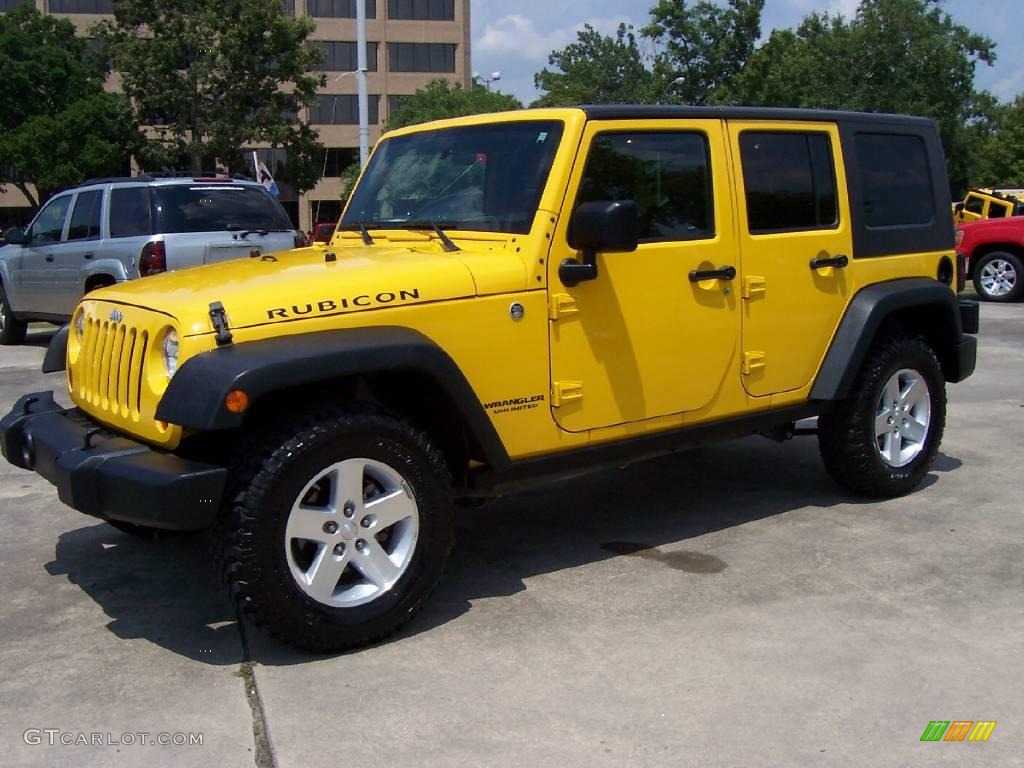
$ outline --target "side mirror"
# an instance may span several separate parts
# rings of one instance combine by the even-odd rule
[[[963,200],[954,204],[954,213],[961,213],[964,209],[964,205]]]
[[[639,210],[635,201],[595,201],[581,204],[575,209],[569,227],[569,245],[581,252],[582,260],[564,259],[559,268],[559,277],[565,286],[572,287],[583,281],[595,279],[598,275],[597,256],[598,252],[634,252],[638,245],[638,229]]]
[[[23,230],[16,228],[9,228],[4,234],[4,238],[8,244],[25,245],[28,243],[28,238]]]

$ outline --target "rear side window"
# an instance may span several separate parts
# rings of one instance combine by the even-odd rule
[[[789,132],[747,132],[740,135],[740,147],[747,206],[748,229],[753,234],[835,228],[838,223],[837,195],[831,143],[828,134]]]
[[[973,214],[982,215],[984,208],[984,198],[976,196],[968,196],[968,197],[965,203],[965,210]]]
[[[857,133],[856,138],[856,153],[862,191],[865,222],[868,228],[878,228],[929,225],[934,219],[934,194],[925,142],[919,136],[875,133]]]
[[[249,185],[183,184],[179,185],[154,187],[159,230],[164,234],[257,229],[271,231],[287,231],[292,229],[291,223],[281,205],[263,188]]]
[[[110,237],[128,237],[149,235],[153,233],[151,208],[149,190],[145,187],[139,187],[117,188],[112,190],[110,204]]]
[[[989,218],[1001,218],[1009,216],[1009,207],[1000,203],[993,202],[990,203]]]
[[[94,239],[100,237],[100,220],[102,197],[102,190],[92,190],[79,193],[76,199],[69,227],[68,240]]]
[[[704,134],[693,132],[659,133],[608,133],[597,136],[592,143],[577,203],[607,200],[633,200],[639,206],[639,237],[641,242],[676,241],[707,238],[714,236],[714,218],[710,171],[708,139]]]

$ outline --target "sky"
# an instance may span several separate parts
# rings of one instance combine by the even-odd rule
[[[547,54],[575,40],[577,30],[587,23],[607,34],[612,33],[622,21],[640,28],[647,23],[649,10],[657,0],[517,0],[513,4],[503,0],[471,0],[472,50],[473,69],[488,78],[495,71],[501,72],[500,82],[491,85],[504,92],[511,93],[527,104],[539,95],[533,85],[533,74],[547,65]],[[996,43],[997,59],[994,66],[977,65],[975,86],[991,91],[1005,102],[1024,92],[1024,46],[1020,46],[1022,0],[945,0],[944,6],[957,22],[988,36]],[[804,16],[815,10],[838,11],[851,17],[859,0],[767,0],[762,18],[762,34],[766,37],[772,28],[795,27]]]

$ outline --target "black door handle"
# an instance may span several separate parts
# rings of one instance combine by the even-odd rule
[[[689,282],[696,282],[713,279],[732,280],[736,277],[736,269],[732,266],[726,266],[717,269],[699,270],[691,270],[689,273]]]
[[[52,255],[49,255],[45,256],[45,261],[49,262],[53,262],[54,261],[54,257]]]
[[[86,253],[85,255],[84,253],[84,259],[92,259],[94,255],[95,254],[90,253]]]
[[[844,268],[848,266],[849,260],[847,256],[841,254],[833,257],[820,256],[810,260],[809,264],[810,268],[814,270],[826,267]]]

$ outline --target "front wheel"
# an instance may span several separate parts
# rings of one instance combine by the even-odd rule
[[[0,345],[17,345],[24,341],[27,330],[27,323],[17,320],[14,315],[2,284],[0,284]]]
[[[371,643],[392,633],[413,617],[438,583],[454,537],[449,477],[442,456],[424,434],[402,421],[378,411],[346,408],[301,419],[268,441],[255,458],[223,526],[226,575],[239,605],[252,621],[289,644],[319,652],[335,652]]]
[[[1024,266],[1017,255],[1007,252],[991,252],[982,257],[973,267],[973,283],[980,297],[988,301],[1007,302],[1016,300],[1024,291]]]
[[[828,471],[839,484],[856,494],[879,498],[895,497],[909,492],[920,483],[937,454],[944,430],[946,405],[945,381],[933,350],[921,339],[898,337],[876,346],[870,353],[848,397],[837,404],[834,411],[819,418],[818,433],[820,451]]]

